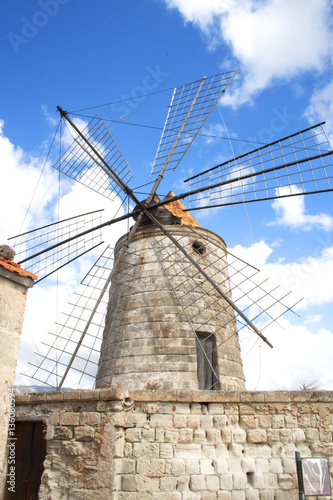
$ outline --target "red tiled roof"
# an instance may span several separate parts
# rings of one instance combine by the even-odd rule
[[[28,277],[36,281],[37,277],[37,276],[24,269],[22,269],[20,265],[9,260],[3,259],[5,258],[0,257],[0,266],[1,266],[9,271],[14,272],[18,274],[23,277]]]

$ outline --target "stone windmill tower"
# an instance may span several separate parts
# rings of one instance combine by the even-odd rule
[[[128,233],[119,240],[114,249],[106,249],[87,276],[86,287],[40,361],[34,364],[35,370],[32,377],[54,387],[62,388],[68,374],[74,372],[91,379],[99,387],[121,387],[146,390],[245,389],[238,337],[240,331],[246,328],[270,344],[258,328],[258,318],[263,317],[262,325],[266,326],[290,309],[270,290],[265,290],[259,280],[255,279],[244,262],[237,259],[227,263],[227,248],[221,237],[201,227],[188,210],[202,210],[207,208],[330,191],[332,179],[331,149],[321,123],[218,165],[187,180],[190,189],[181,194],[158,198],[164,176],[170,170],[175,170],[233,78],[236,72],[227,72],[179,87],[174,90],[152,170],[155,179],[148,198],[141,202],[139,198],[140,189],[129,187],[134,175],[101,117],[94,117],[82,132],[64,110],[57,108],[72,134],[73,142],[54,165],[59,171],[108,198],[120,200],[126,213],[103,223],[98,223],[95,212],[46,226],[17,237],[11,244],[27,269],[42,279],[98,245],[99,231],[122,220],[133,218],[135,222]],[[189,209],[185,209],[180,200],[189,199]],[[107,307],[105,330],[103,306]]]
[[[196,268],[189,263],[184,255],[169,248],[165,235],[148,220],[140,226],[126,252],[111,286],[96,387],[119,387],[142,390],[184,390],[207,389],[241,390],[245,388],[234,310],[223,300],[219,301],[216,293],[212,295],[210,288]],[[219,236],[201,227],[191,214],[182,211],[186,208],[179,200],[161,208],[155,216],[188,251],[193,258],[206,268],[214,265],[216,273],[216,282],[231,298],[225,243]],[[115,258],[126,243],[127,234],[116,243]],[[167,198],[175,196],[171,191]]]

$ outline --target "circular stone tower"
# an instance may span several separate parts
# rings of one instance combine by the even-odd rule
[[[97,388],[110,387],[134,390],[185,390],[214,389],[230,391],[246,390],[235,318],[233,309],[209,283],[206,279],[160,229],[147,221],[140,226],[117,267],[112,280],[96,384]],[[159,208],[155,216],[188,253],[227,295],[231,297],[226,256],[226,245],[222,238],[212,232],[201,227],[189,212],[183,212],[183,203],[176,201]],[[127,244],[127,234],[118,240],[115,249],[115,263],[121,248]]]

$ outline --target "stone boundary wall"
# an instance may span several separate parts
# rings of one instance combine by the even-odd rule
[[[93,499],[134,500],[280,500],[298,500],[295,450],[303,456],[329,457],[332,476],[333,468],[333,391],[262,392],[229,393],[205,391],[165,393],[157,392],[130,392],[108,389],[68,391],[16,395],[17,420],[45,420],[47,424],[47,451],[39,499],[88,500]]]

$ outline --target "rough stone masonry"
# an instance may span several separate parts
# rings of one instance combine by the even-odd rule
[[[63,391],[17,395],[17,420],[42,419],[47,425],[47,452],[39,495],[41,500],[90,500],[94,499],[131,500],[294,500],[298,499],[295,451],[299,451],[302,456],[328,457],[333,471],[333,392],[326,391],[314,392],[303,391],[287,392],[221,392],[217,391],[167,392],[130,392],[108,389]]]

